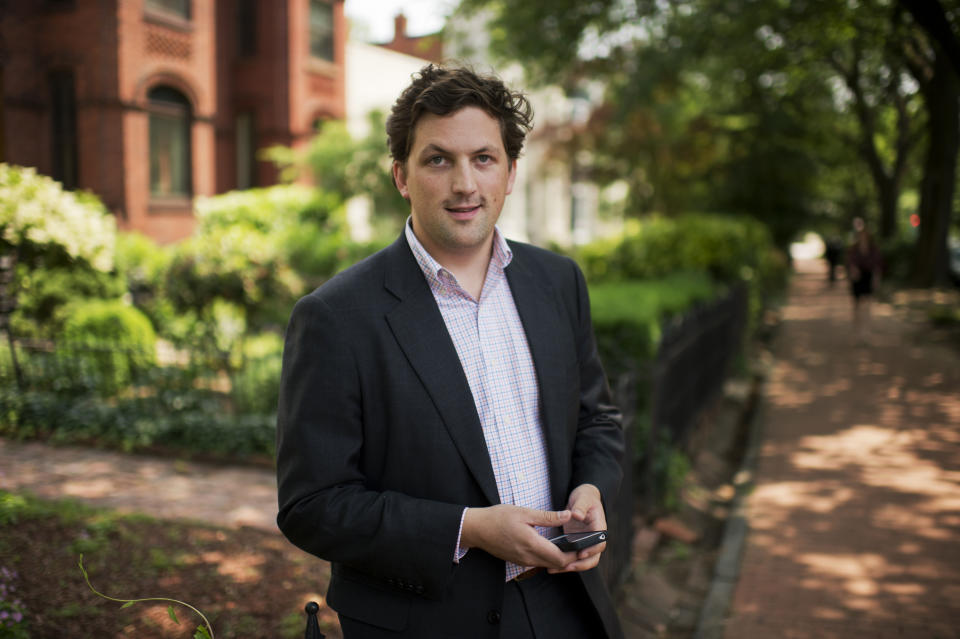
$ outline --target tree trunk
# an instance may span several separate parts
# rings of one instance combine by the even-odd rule
[[[958,102],[960,83],[946,55],[938,54],[935,61],[933,77],[922,85],[928,120],[928,144],[921,187],[919,212],[920,224],[913,274],[914,282],[920,286],[945,285],[948,279],[947,237],[952,213],[953,196],[956,182],[957,157],[960,144],[960,108]]]
[[[879,234],[881,238],[888,239],[894,237],[896,230],[896,218],[898,207],[898,202],[900,189],[899,180],[895,178],[887,178],[880,180],[875,177],[875,183],[877,187],[877,191],[880,209],[880,217]]]

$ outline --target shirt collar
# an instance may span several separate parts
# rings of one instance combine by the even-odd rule
[[[404,229],[405,237],[418,264],[432,288],[443,288],[451,283],[458,286],[455,276],[434,259],[414,234],[412,227],[412,216],[408,216]],[[488,269],[495,270],[502,272],[512,261],[513,255],[511,248],[497,226],[494,226],[493,251]]]

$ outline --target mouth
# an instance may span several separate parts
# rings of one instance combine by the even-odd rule
[[[454,219],[461,220],[466,220],[471,219],[480,211],[481,205],[479,204],[472,205],[446,206],[445,209]]]

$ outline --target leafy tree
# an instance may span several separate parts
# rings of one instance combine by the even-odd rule
[[[888,235],[896,230],[896,209],[922,121],[917,83],[909,79],[901,50],[907,32],[896,24],[893,0],[864,0],[854,3],[814,0],[784,3],[778,0],[619,0],[527,2],[520,7],[497,0],[463,0],[466,10],[485,9],[491,17],[492,47],[504,58],[522,60],[532,79],[572,86],[588,77],[608,82],[608,101],[596,149],[611,156],[600,163],[627,177],[637,194],[654,193],[647,208],[670,213],[677,208],[748,212],[770,223],[780,244],[814,215],[847,216],[872,208],[848,167],[859,162],[870,171],[881,230]]]
[[[816,206],[814,185],[820,173],[807,123],[833,115],[828,84],[814,75],[787,71],[789,51],[762,28],[770,11],[757,2],[741,12],[738,3],[610,1],[583,3],[526,3],[519,12],[501,2],[465,0],[466,8],[486,7],[492,14],[493,47],[503,56],[523,60],[533,79],[572,86],[587,78],[604,80],[608,86],[607,104],[599,113],[590,132],[601,179],[625,176],[631,187],[631,199],[635,213],[661,212],[670,215],[692,210],[746,212],[771,224],[778,242],[784,245]]]
[[[826,4],[825,9],[831,9],[840,14],[835,18],[819,15],[812,25],[816,30],[807,37],[813,54],[828,61],[851,95],[851,106],[859,124],[857,136],[847,138],[859,151],[873,178],[880,215],[880,236],[891,238],[896,230],[897,207],[910,155],[919,138],[919,100],[915,84],[909,81],[897,44],[901,36],[891,24],[889,7],[883,2],[869,2],[854,8],[842,3]]]
[[[353,139],[344,122],[338,121],[325,122],[306,148],[300,151],[286,147],[272,147],[266,151],[266,157],[281,167],[284,179],[291,182],[306,177],[323,193],[334,195],[343,202],[355,196],[366,196],[370,199],[375,226],[380,233],[392,237],[398,232],[409,211],[409,206],[399,194],[392,180],[391,163],[386,142],[384,113],[374,110],[368,116],[370,133],[361,139]]]
[[[914,262],[914,281],[921,285],[946,284],[948,280],[947,238],[950,226],[956,189],[958,152],[960,148],[960,35],[960,6],[953,4],[947,12],[937,0],[902,0],[900,4],[907,8],[919,28],[909,29],[904,45],[906,63],[919,86],[927,115],[927,145],[920,191],[921,197],[919,212],[921,222]]]

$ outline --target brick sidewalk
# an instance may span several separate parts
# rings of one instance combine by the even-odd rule
[[[829,288],[819,264],[801,263],[775,344],[776,363],[765,391],[761,441],[752,493],[745,502],[749,528],[738,581],[723,636],[727,639],[877,639],[894,638],[940,639],[960,637],[960,359],[947,345],[932,343],[921,326],[897,315],[889,305],[875,305],[871,333],[863,344],[854,339],[846,281]]]

